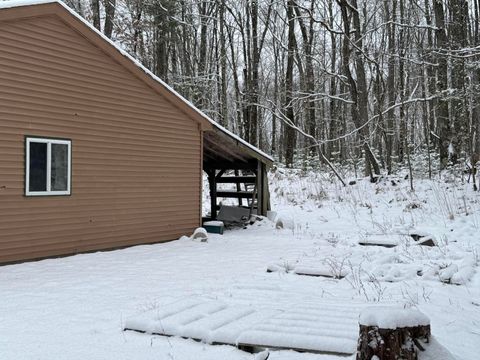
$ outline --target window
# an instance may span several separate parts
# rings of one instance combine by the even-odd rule
[[[26,161],[25,178],[25,195],[30,196],[55,195],[70,195],[71,181],[71,141],[54,139],[26,137],[25,157]]]

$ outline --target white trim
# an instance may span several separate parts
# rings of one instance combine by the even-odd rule
[[[46,138],[26,137],[25,148],[25,196],[50,196],[71,195],[71,140],[66,140]],[[30,143],[43,143],[47,144],[47,150],[46,191],[29,191],[30,163]],[[60,144],[67,145],[67,190],[63,191],[51,191],[51,144]]]
[[[52,144],[49,140],[47,143],[47,152],[46,157],[47,155],[46,162],[46,186],[47,192],[51,192],[51,144]]]

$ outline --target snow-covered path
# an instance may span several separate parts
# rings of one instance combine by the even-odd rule
[[[0,267],[0,359],[179,359],[253,359],[252,355],[228,346],[211,346],[189,340],[161,337],[122,331],[125,319],[151,309],[189,297],[199,297],[261,308],[287,309],[300,304],[324,304],[393,303],[417,307],[431,318],[433,335],[460,359],[473,360],[478,358],[477,345],[480,341],[480,278],[478,271],[462,286],[441,283],[434,269],[472,257],[474,272],[478,262],[478,202],[471,203],[473,215],[465,216],[457,213],[453,220],[446,219],[426,185],[414,198],[403,188],[392,189],[369,184],[360,184],[346,192],[334,186],[322,190],[328,195],[326,199],[310,198],[318,191],[304,186],[311,180],[288,182],[289,194],[276,194],[276,207],[284,218],[293,221],[293,229],[275,229],[274,223],[264,220],[247,229],[228,231],[224,236],[212,235],[207,244],[184,239],[164,244],[141,246],[110,252],[101,252]],[[282,272],[266,273],[268,264],[282,263],[286,266],[306,259],[350,268],[350,275],[341,280],[302,276]],[[411,228],[421,228],[443,241],[439,248],[426,248],[412,245],[403,234]],[[395,248],[361,247],[357,241],[370,236],[396,237],[401,244]],[[270,359],[332,359],[333,356],[280,351],[272,353]],[[276,179],[272,191],[287,188],[287,179]],[[414,200],[421,204],[421,208],[404,211]],[[421,276],[415,275],[419,266],[426,273]]]
[[[124,319],[142,311],[191,296],[198,296],[214,298],[231,298],[240,303],[274,302],[275,306],[316,298],[317,291],[311,292],[299,285],[302,291],[288,292],[295,285],[297,279],[289,279],[285,282],[279,276],[265,273],[266,265],[270,260],[284,255],[286,248],[294,246],[288,236],[264,236],[265,231],[251,230],[230,231],[224,237],[216,236],[206,244],[184,240],[163,244],[136,247],[117,251],[82,255],[65,258],[0,267],[0,359],[129,359],[134,358],[151,359],[166,358],[169,353],[175,359],[233,359],[252,358],[248,355],[229,347],[209,346],[184,340],[147,336],[122,331]],[[308,250],[312,243],[294,245],[295,251]]]

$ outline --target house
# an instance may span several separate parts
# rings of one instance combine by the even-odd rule
[[[258,199],[258,213],[265,214],[268,207],[268,190],[266,184],[266,169],[274,162],[270,157],[218,125],[81,18],[60,1],[16,1],[0,2],[0,263],[4,263],[171,240],[192,232],[202,222],[202,170],[209,173],[211,186],[229,169],[247,170],[255,174],[256,194],[248,194]],[[217,207],[216,199],[211,214],[215,217]]]

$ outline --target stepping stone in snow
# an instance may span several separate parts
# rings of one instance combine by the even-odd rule
[[[338,279],[341,279],[348,275],[348,269],[333,269],[330,267],[325,266],[321,267],[312,267],[298,266],[292,271],[296,274],[299,275],[307,276],[322,277]]]
[[[413,231],[415,232],[410,232],[409,235],[414,241],[418,241],[421,237],[422,238],[426,236],[429,236],[429,234],[422,231]]]
[[[331,266],[324,264],[320,262],[310,261],[304,263],[300,261],[299,263],[295,263],[291,264],[287,263],[278,263],[270,264],[267,268],[267,273],[279,272],[284,273],[290,273],[303,276],[323,277],[337,279],[341,279],[348,275],[349,273],[348,269],[344,268],[335,269]]]
[[[424,235],[416,234],[410,234],[410,235],[416,243],[417,245],[433,247],[433,246],[437,246],[437,243],[434,236],[425,234]]]
[[[433,236],[426,236],[418,239],[417,244],[417,245],[433,247],[433,246],[437,246]]]
[[[379,238],[381,239],[365,239],[358,242],[359,245],[364,246],[379,246],[383,247],[390,248],[394,247],[398,245],[398,241],[393,239],[383,238]]]
[[[427,246],[434,247],[432,246],[437,246],[436,238],[432,235],[422,231],[414,231],[409,233],[409,236],[415,241],[417,245]]]

